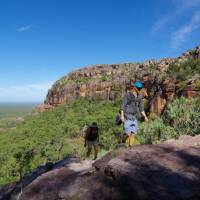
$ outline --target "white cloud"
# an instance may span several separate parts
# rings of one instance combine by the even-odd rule
[[[154,33],[159,31],[171,20],[172,16],[171,15],[167,15],[162,17],[157,21],[156,21],[154,25],[152,27],[152,32]]]
[[[49,88],[52,86],[53,82],[51,81],[44,83],[40,83],[25,85],[10,86],[4,87],[0,87],[0,101],[3,102],[21,102],[19,101],[28,102],[39,102],[44,101],[45,98],[47,94]]]
[[[169,0],[169,3],[172,3],[174,8],[171,12],[167,14],[162,16],[153,24],[152,29],[152,33],[156,33],[162,30],[172,21],[189,10],[193,8],[196,9],[200,9],[200,0]]]
[[[33,25],[27,25],[25,26],[19,27],[15,30],[18,32],[22,32],[29,31],[33,28]]]
[[[171,0],[173,1],[175,5],[177,5],[179,9],[183,11],[190,8],[194,7],[199,6],[200,2],[200,0]]]
[[[195,14],[194,14],[190,22],[186,25],[180,28],[172,34],[171,39],[171,47],[174,48],[178,48],[183,43],[184,43],[190,33],[191,33],[200,27],[200,12],[199,12]]]

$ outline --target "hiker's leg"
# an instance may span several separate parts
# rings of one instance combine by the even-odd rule
[[[131,128],[130,141],[129,146],[133,146],[135,144],[137,131],[138,131],[138,123],[136,118],[135,120],[131,121]]]
[[[88,147],[87,156],[88,158],[90,156],[92,149],[93,148]]]
[[[133,146],[135,143],[136,139],[136,135],[133,133],[131,133],[130,135],[130,139],[129,143],[130,141],[129,146]]]
[[[92,149],[92,145],[91,141],[87,141],[88,150],[87,151],[87,157],[89,157],[91,153]]]
[[[127,137],[128,137],[126,133],[125,132],[122,136],[122,143],[126,143]]]
[[[94,147],[94,158],[96,159],[98,155],[98,144],[95,144]]]
[[[126,136],[125,139],[125,145],[128,147],[130,143],[130,139],[131,129],[131,120],[126,120],[124,124],[124,131]]]
[[[130,135],[132,134],[127,134],[126,140],[125,143],[128,148],[130,145]]]

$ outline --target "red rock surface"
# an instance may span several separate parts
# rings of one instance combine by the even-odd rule
[[[200,90],[199,92],[199,88],[196,88],[196,84],[198,79],[191,79],[193,80],[189,80],[183,89],[182,94],[184,96],[189,98],[191,97],[195,97],[199,96]]]

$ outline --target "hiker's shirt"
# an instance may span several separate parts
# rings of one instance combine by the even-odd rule
[[[121,106],[121,110],[125,111],[124,112],[124,114],[125,120],[129,120],[134,121],[137,119],[137,114],[142,112],[143,110],[144,112],[144,108],[142,99],[140,95],[136,96],[135,97],[132,93],[128,92],[125,96]]]

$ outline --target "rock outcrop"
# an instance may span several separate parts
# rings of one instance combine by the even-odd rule
[[[183,89],[182,94],[184,96],[189,98],[190,97],[195,97],[199,95],[199,88],[196,87],[197,83],[199,80],[200,79],[191,79],[190,81],[189,79]]]
[[[200,78],[198,77],[183,84],[182,91],[178,86],[180,83],[168,77],[167,71],[171,63],[175,62],[180,63],[190,59],[195,59],[200,58],[200,46],[195,49],[188,51],[177,58],[161,59],[160,61],[150,60],[143,63],[130,63],[106,65],[97,65],[81,69],[73,72],[57,81],[48,92],[44,105],[38,107],[38,111],[42,111],[49,110],[64,103],[75,99],[79,97],[91,97],[111,100],[119,98],[123,96],[127,86],[134,80],[139,79],[143,82],[148,92],[151,96],[149,103],[148,110],[160,114],[166,106],[167,102],[173,98],[177,93],[178,90],[181,94],[187,97],[200,95],[199,89],[196,88],[194,83]]]
[[[17,195],[11,192],[9,198],[4,198],[2,191],[6,191],[1,188],[1,199],[16,199],[17,197],[22,200],[48,200],[63,199],[90,200],[99,199],[104,200],[108,199],[119,200],[128,200],[132,199],[137,200],[200,200],[200,136],[190,137],[192,136],[183,136],[178,140],[169,140],[164,143],[155,145],[139,145],[130,149],[122,148],[117,149],[109,153],[102,158],[91,165],[91,162],[85,161],[81,163],[77,160],[64,160],[51,167],[50,171],[43,174],[37,178],[25,187],[21,195]],[[11,188],[12,183],[7,189]]]

